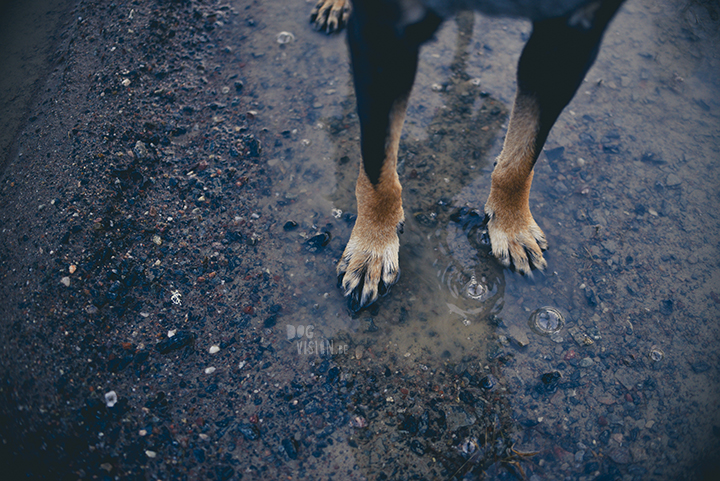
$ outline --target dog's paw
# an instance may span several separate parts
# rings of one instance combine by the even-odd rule
[[[487,225],[493,254],[504,266],[508,267],[512,264],[519,273],[530,274],[532,268],[542,270],[548,265],[542,253],[548,246],[545,235],[533,218],[529,210],[519,213],[499,212],[486,207],[486,213],[489,218]]]
[[[379,238],[370,236],[366,238],[354,231],[349,242],[337,267],[338,283],[344,294],[348,299],[349,308],[355,313],[375,302],[379,296],[384,296],[398,279],[400,274],[398,258],[399,248],[399,240],[396,232]]]
[[[349,0],[318,0],[310,15],[310,21],[316,30],[331,33],[341,30],[347,23],[351,9],[351,5]]]

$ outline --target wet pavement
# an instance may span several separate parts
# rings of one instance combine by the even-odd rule
[[[718,184],[720,38],[717,3],[628,0],[608,32],[598,61],[555,127],[537,164],[530,208],[550,241],[547,272],[528,279],[503,269],[491,257],[481,218],[494,158],[500,149],[514,88],[514,65],[531,28],[527,22],[463,14],[448,22],[423,52],[401,144],[399,164],[407,221],[401,240],[401,280],[374,307],[353,316],[336,286],[335,267],[353,226],[359,135],[344,38],[315,33],[306,22],[312,3],[275,1],[176,2],[44,2],[16,17],[32,39],[0,53],[8,73],[2,107],[8,127],[0,145],[8,153],[0,179],[0,266],[2,317],[0,324],[0,456],[8,479],[542,479],[616,480],[714,479],[720,448]]]

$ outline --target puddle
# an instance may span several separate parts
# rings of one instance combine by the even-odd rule
[[[446,23],[433,42],[424,47],[401,144],[399,168],[407,220],[400,247],[401,280],[374,308],[351,317],[335,284],[335,265],[350,234],[354,210],[354,184],[359,161],[357,127],[344,37],[319,35],[296,21],[304,16],[307,5],[266,2],[246,21],[243,76],[259,88],[252,93],[255,124],[265,129],[266,151],[274,178],[273,195],[259,213],[271,227],[264,236],[277,247],[276,267],[295,280],[293,315],[284,321],[313,328],[324,339],[352,339],[349,357],[361,361],[369,350],[401,369],[429,369],[496,362],[517,449],[535,456],[521,456],[504,467],[534,479],[593,478],[600,473],[642,479],[679,478],[718,450],[718,309],[720,290],[718,223],[718,26],[712,5],[628,1],[607,33],[601,54],[579,91],[554,128],[537,166],[530,208],[549,239],[548,271],[527,279],[502,269],[490,258],[480,223],[494,158],[499,151],[514,90],[514,70],[521,49],[531,30],[528,22],[464,15]],[[549,306],[563,312],[565,325],[548,336],[529,325],[534,311]],[[316,250],[307,240],[320,233],[329,233],[330,243]],[[293,41],[280,45],[275,38],[282,31],[293,32]],[[297,227],[285,231],[281,227],[291,220]],[[368,464],[359,471],[378,474]]]

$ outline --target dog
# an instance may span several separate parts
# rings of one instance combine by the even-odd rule
[[[522,51],[517,71],[517,90],[504,143],[491,176],[491,187],[485,208],[492,253],[505,267],[512,266],[523,275],[547,266],[542,252],[548,248],[546,237],[530,213],[529,200],[534,165],[557,118],[573,97],[595,59],[605,30],[624,0],[352,0],[320,0],[310,16],[317,29],[332,32],[346,25],[361,134],[362,163],[356,185],[357,219],[337,269],[339,283],[352,311],[356,312],[372,304],[399,279],[399,237],[404,220],[401,196],[402,189],[396,169],[399,142],[409,95],[414,82],[420,46],[432,37],[442,21],[460,10],[474,9],[484,14],[528,18],[533,24],[532,33]]]

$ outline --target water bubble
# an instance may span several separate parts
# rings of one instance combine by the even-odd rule
[[[295,40],[295,37],[291,32],[283,31],[277,34],[277,42],[280,44],[286,44],[291,42]]]
[[[660,349],[656,347],[653,347],[650,351],[648,355],[651,360],[657,362],[661,361],[664,357],[664,352]]]
[[[473,300],[477,300],[481,301],[488,297],[489,290],[486,284],[478,282],[475,276],[473,275],[468,283],[465,287],[465,292],[466,296]]]
[[[546,306],[534,311],[530,319],[530,327],[537,332],[544,335],[550,335],[558,333],[564,326],[564,317],[558,309]]]

